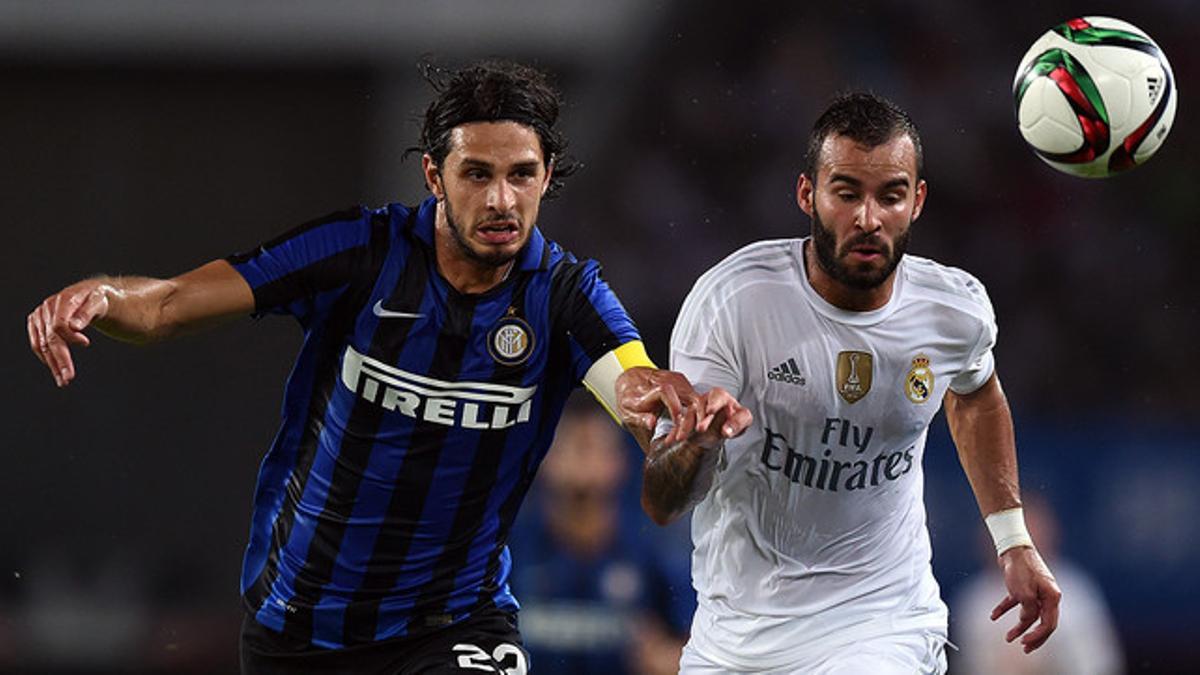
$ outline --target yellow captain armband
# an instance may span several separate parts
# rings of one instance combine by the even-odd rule
[[[645,349],[643,342],[639,340],[634,340],[623,344],[611,352],[618,359],[623,371],[635,367],[641,367],[658,368],[650,359]]]
[[[639,339],[625,343],[607,353],[595,361],[584,377],[583,384],[603,406],[620,425],[621,421],[617,412],[615,384],[621,373],[633,367],[642,367],[657,368],[648,355],[643,344]]]

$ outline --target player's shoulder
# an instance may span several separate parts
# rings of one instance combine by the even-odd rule
[[[580,258],[570,251],[561,246],[558,242],[547,238],[544,242],[544,248],[543,252],[544,262],[542,266],[545,270],[560,270],[591,267],[600,267],[599,261],[589,258]]]
[[[580,257],[549,238],[543,240],[540,264],[533,274],[550,288],[558,296],[568,295],[584,286],[591,279],[602,276],[602,267],[599,261],[592,258]]]
[[[798,263],[797,251],[802,240],[793,238],[756,241],[742,247],[729,255],[701,275],[693,286],[692,294],[707,294],[718,290],[726,297],[760,284],[789,283],[795,280]]]
[[[985,287],[977,277],[960,268],[940,263],[929,258],[905,254],[903,267],[904,280],[910,294],[918,299],[957,309],[976,316],[992,316],[993,309]]]
[[[600,262],[596,259],[578,256],[558,243],[547,238],[542,238],[537,244],[540,252],[530,251],[530,261],[528,266],[524,267],[527,273],[532,275],[532,287],[547,291],[552,306],[560,306],[564,303],[571,303],[578,293],[589,293],[603,277],[603,270]],[[537,264],[533,262],[532,257],[537,257]]]
[[[386,223],[395,233],[410,237],[417,236],[418,231],[422,229],[418,221],[425,204],[421,203],[415,206],[401,203],[389,203],[384,206],[373,208],[364,208],[362,215],[365,220],[374,223]],[[433,212],[429,212],[426,216],[431,216]]]
[[[773,271],[784,265],[790,266],[795,262],[797,248],[802,240],[794,238],[786,238],[756,241],[746,245],[730,254],[711,268],[704,276],[726,273],[744,276]]]

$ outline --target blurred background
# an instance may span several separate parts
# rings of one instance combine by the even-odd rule
[[[565,93],[564,124],[583,169],[542,212],[542,230],[578,254],[599,259],[661,364],[677,308],[697,275],[737,248],[754,240],[807,234],[793,195],[808,128],[833,93],[850,86],[874,89],[906,107],[923,131],[930,195],[910,250],[971,271],[988,286],[999,318],[998,364],[1016,416],[1023,485],[1040,495],[1056,523],[1056,549],[1085,579],[1112,629],[1085,631],[1084,641],[1118,647],[1112,668],[1141,673],[1193,672],[1200,592],[1200,370],[1194,352],[1200,329],[1200,134],[1197,130],[1200,6],[1195,0],[958,2],[953,0],[848,0],[838,3],[606,0],[461,1],[169,0],[0,1],[0,186],[8,246],[0,295],[4,435],[0,482],[0,672],[235,673],[239,570],[257,465],[275,430],[283,383],[299,343],[300,330],[286,319],[240,320],[213,331],[142,349],[100,340],[78,358],[79,381],[61,392],[27,349],[23,318],[42,298],[78,278],[102,272],[168,276],[260,242],[300,222],[351,204],[415,203],[424,196],[417,157],[402,161],[430,95],[415,66],[423,55],[451,67],[488,55],[528,61],[552,72]],[[1025,148],[1015,128],[1010,90],[1015,68],[1030,43],[1051,26],[1083,12],[1121,17],[1153,35],[1172,63],[1182,101],[1164,148],[1144,167],[1106,181],[1086,181],[1057,174]],[[952,607],[964,606],[978,572],[989,566],[980,518],[940,420],[926,449],[927,496],[937,576]],[[688,610],[686,531],[662,534],[636,510],[637,470],[622,469],[620,535],[650,542],[643,561],[668,575],[682,563],[682,583],[644,579],[670,591],[657,625],[666,646],[679,635],[673,617]],[[646,618],[625,612],[592,635],[644,650]],[[564,615],[550,588],[529,588],[531,623],[554,629]],[[540,485],[521,515],[528,528],[560,487]],[[633,602],[627,573],[590,600]],[[950,638],[967,644],[969,629],[956,610]],[[632,672],[652,670],[640,653],[618,658]],[[953,673],[984,668],[955,658]]]

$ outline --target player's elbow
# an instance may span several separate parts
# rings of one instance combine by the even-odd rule
[[[138,346],[152,344],[168,339],[177,333],[179,328],[178,324],[173,322],[160,310],[143,316],[137,324],[129,325],[102,327],[101,330],[115,339]]]
[[[178,298],[178,284],[173,280],[139,279],[132,282],[126,287],[113,287],[109,296],[110,310],[101,318],[97,319],[94,325],[101,333],[119,341],[137,345],[149,344],[163,340],[178,333],[182,324]]]
[[[143,314],[143,322],[138,341],[144,344],[162,341],[180,334],[186,324],[185,315],[188,310],[184,303],[180,285],[176,280],[163,280],[154,301],[149,303]]]
[[[644,511],[654,523],[660,526],[667,526],[676,520],[679,514],[659,504],[643,491],[641,502]]]

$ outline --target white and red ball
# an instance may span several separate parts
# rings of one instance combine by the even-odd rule
[[[1144,32],[1127,22],[1108,17],[1090,16],[1069,20],[1044,33],[1029,49],[1018,67],[1013,88],[1020,133],[1039,157],[1058,170],[1081,177],[1100,178],[1124,171],[1146,162],[1161,146],[1174,120],[1178,96],[1172,70],[1160,47]]]

